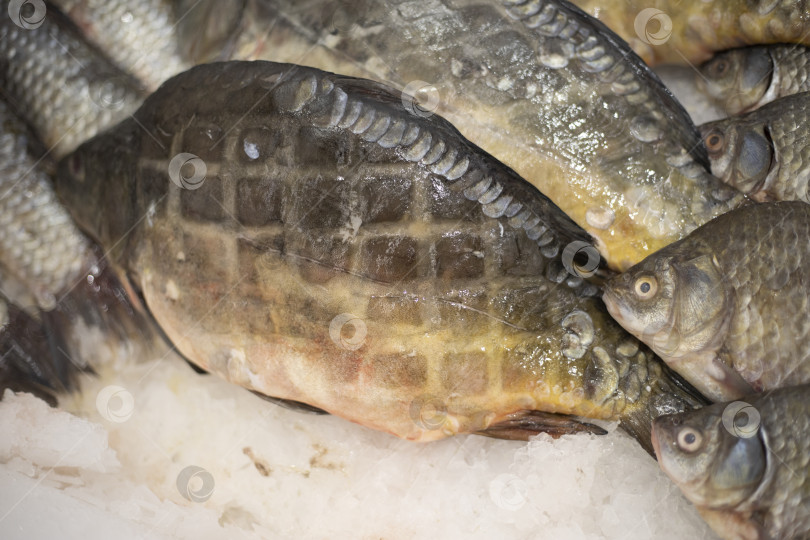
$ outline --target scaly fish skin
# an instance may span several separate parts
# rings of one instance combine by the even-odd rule
[[[701,227],[684,239],[657,252],[629,270],[607,282],[603,298],[610,312],[623,327],[646,343],[666,362],[710,399],[720,401],[737,398],[753,390],[762,391],[810,381],[810,319],[806,315],[810,306],[810,206],[802,202],[790,201],[755,205],[730,212]]]
[[[700,401],[676,383],[652,354],[612,321],[597,298],[598,288],[581,278],[573,267],[595,271],[598,258],[587,234],[526,181],[466,140],[442,117],[418,115],[400,94],[379,84],[295,66],[257,61],[201,65],[165,83],[131,119],[85,144],[61,163],[57,188],[78,221],[111,252],[143,293],[149,309],[179,350],[203,368],[266,395],[302,402],[407,439],[431,440],[461,432],[492,431],[528,411],[616,419],[648,447],[651,419],[665,412],[692,407]],[[426,405],[439,412],[439,422],[423,421],[421,413]],[[574,263],[572,247],[588,258]],[[120,153],[114,162],[106,158],[113,147]]]
[[[0,19],[0,86],[5,100],[18,111],[24,111],[27,121],[55,158],[59,158],[72,150],[80,143],[124,118],[136,109],[143,100],[143,92],[138,82],[111,64],[99,51],[85,43],[78,31],[64,16],[49,5],[39,27],[26,28],[17,24],[8,13],[9,1],[5,0],[1,5],[3,15]]]
[[[754,46],[722,52],[700,67],[699,75],[696,80],[699,88],[729,114],[737,114],[755,109],[778,98],[810,90],[810,49],[804,46],[794,45],[774,45],[772,46]]]
[[[0,100],[0,263],[7,273],[34,295],[40,308],[48,310],[55,307],[58,295],[64,292],[81,279],[82,271],[88,270],[88,261],[92,256],[89,243],[77,228],[68,212],[58,201],[50,179],[39,162],[31,152],[31,147],[36,144],[25,125],[12,112],[7,104]]]
[[[810,4],[805,0],[727,0],[721,3],[696,0],[573,0],[573,3],[600,20],[629,43],[634,50],[650,65],[665,64],[695,65],[707,60],[716,52],[746,45],[789,43],[810,44]]]
[[[163,81],[191,67],[190,63],[182,55],[178,25],[185,13],[178,13],[174,2],[163,0],[140,0],[136,2],[117,0],[51,0],[81,28],[84,37],[104,51],[119,68],[135,76],[151,90],[156,89]],[[240,6],[232,5],[237,11]]]
[[[758,201],[798,200],[810,203],[809,181],[810,183],[810,93],[804,93],[784,97],[746,114],[708,123],[700,126],[709,154],[713,174]]]
[[[260,3],[265,12],[249,19],[254,28],[271,28],[261,47],[254,47],[249,57],[294,63],[387,82],[410,94],[420,94],[425,114],[439,113],[452,122],[466,137],[502,161],[541,190],[596,239],[598,247],[613,268],[627,268],[650,253],[678,239],[706,221],[745,202],[742,195],[709,175],[705,152],[688,115],[660,81],[615,34],[565,1],[531,1],[526,2],[473,0],[420,3],[375,0],[337,4],[316,0],[290,2],[271,0]]]
[[[721,537],[729,540],[748,539],[805,539],[810,533],[810,482],[808,478],[808,434],[810,430],[810,386],[803,385],[746,397],[741,401],[717,404],[698,410],[655,419],[653,430],[653,442],[660,467],[678,486],[686,497],[695,504],[706,521]]]

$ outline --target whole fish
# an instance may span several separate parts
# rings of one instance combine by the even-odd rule
[[[758,201],[799,200],[809,203],[808,183],[810,179],[810,93],[806,92],[782,98],[746,114],[708,123],[700,126],[709,154],[713,174]]]
[[[135,79],[118,69],[97,50],[86,43],[72,23],[51,6],[41,2],[18,2],[3,0],[0,21],[0,88],[4,98],[15,110],[24,111],[26,118],[40,140],[59,158],[101,130],[118,122],[136,109],[144,97],[143,90]],[[38,6],[31,14],[25,9]]]
[[[806,262],[810,251],[810,204],[790,201],[755,205],[730,212],[701,227],[684,239],[661,250],[607,283],[603,297],[609,311],[622,326],[647,344],[666,362],[710,399],[720,401],[737,398],[751,392],[810,382],[810,320],[807,316],[810,305],[810,268]]]
[[[508,165],[548,196],[596,239],[598,247],[613,268],[626,268],[657,249],[680,238],[709,219],[743,203],[744,197],[710,175],[704,148],[690,118],[652,71],[611,31],[564,0],[507,1],[473,0],[420,3],[376,0],[336,3],[319,0],[295,1],[268,0],[246,4],[258,10],[245,17],[244,36],[234,38],[234,51],[243,58],[289,62],[386,82],[403,91],[403,97],[421,115],[442,114],[469,139]],[[193,27],[204,28],[211,18],[202,1],[188,12],[189,21],[200,15]]]
[[[810,386],[802,385],[747,397],[740,401],[716,404],[699,410],[660,417],[654,421],[653,444],[661,468],[696,506],[706,521],[721,537],[729,540],[748,539],[801,539],[810,536],[810,482],[808,478],[808,434],[810,430]]]
[[[166,82],[131,119],[88,142],[61,163],[56,189],[78,221],[128,273],[160,326],[186,358],[232,382],[274,398],[302,403],[405,438],[427,441],[466,431],[517,439],[539,432],[600,431],[566,416],[617,419],[647,447],[652,417],[700,403],[649,352],[610,319],[597,297],[598,288],[583,278],[598,270],[598,256],[587,234],[533,187],[462,136],[440,116],[423,117],[403,103],[401,94],[380,84],[291,65],[262,62],[235,62],[201,65]]]
[[[721,3],[697,0],[572,0],[575,4],[604,23],[629,43],[633,50],[649,64],[680,64],[693,65],[707,60],[716,52],[745,45],[784,43],[802,43],[810,46],[810,4],[805,0],[727,0]]]
[[[797,45],[774,45],[770,46],[755,46],[730,50],[719,54],[701,66],[697,80],[698,87],[729,114],[737,114],[755,109],[778,98],[810,90],[810,49]]]

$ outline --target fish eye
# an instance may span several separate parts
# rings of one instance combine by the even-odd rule
[[[712,153],[716,153],[722,150],[725,142],[723,133],[717,130],[713,130],[705,136],[704,141],[709,152]]]
[[[652,297],[656,294],[658,285],[656,279],[651,276],[642,276],[635,281],[634,288],[635,294],[642,299],[647,299]]]
[[[710,76],[718,78],[724,76],[728,70],[729,66],[729,62],[723,58],[718,59],[710,65]]]
[[[677,436],[677,444],[680,449],[688,453],[693,453],[701,448],[703,441],[703,435],[697,430],[690,427],[685,427],[680,430]]]

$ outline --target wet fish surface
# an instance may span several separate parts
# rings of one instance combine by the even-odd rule
[[[807,478],[808,434],[810,430],[810,386],[802,385],[747,397],[737,402],[716,404],[699,410],[673,415],[662,416],[654,421],[653,433],[655,450],[662,470],[673,480],[715,531],[724,539],[801,539],[810,536],[810,483]]]
[[[139,106],[144,96],[144,91],[136,80],[116,67],[99,51],[86,43],[74,25],[53,7],[42,2],[11,3],[7,0],[1,4],[3,15],[0,19],[0,87],[4,98],[16,111],[24,111],[27,121],[37,136],[53,153],[53,157],[59,158],[93,135],[125,118]],[[21,11],[15,14],[9,7],[19,7]],[[29,13],[26,8],[39,7]]]
[[[536,189],[466,139],[441,117],[416,114],[397,93],[380,84],[301,67],[263,62],[234,62],[199,66],[170,80],[151,96],[133,118],[85,144],[61,163],[57,190],[78,221],[130,275],[152,314],[179,350],[200,367],[264,395],[300,402],[407,439],[430,440],[467,431],[519,439],[542,430],[554,433],[593,429],[559,415],[619,420],[648,449],[651,419],[667,411],[682,410],[702,403],[645,348],[613,322],[598,299],[598,288],[584,278],[597,271],[598,257],[588,235]],[[115,147],[120,159],[105,159]]]
[[[573,3],[600,20],[630,44],[636,52],[650,65],[665,64],[680,64],[693,65],[707,60],[716,52],[746,45],[789,43],[802,43],[810,46],[810,7],[805,0],[728,0],[721,3],[698,0],[677,1],[673,0],[573,0]]]
[[[623,327],[649,345],[659,356],[710,399],[720,401],[738,398],[748,393],[810,382],[810,350],[808,346],[810,294],[810,270],[806,261],[810,248],[810,206],[802,202],[790,201],[755,205],[730,212],[701,227],[685,239],[663,249],[607,283],[603,297],[609,311]]]
[[[705,124],[700,126],[709,154],[713,174],[758,201],[798,200],[810,203],[808,184],[810,180],[810,105],[810,93],[806,92],[779,99],[749,113]]]
[[[678,239],[706,221],[744,202],[742,195],[711,176],[698,132],[686,112],[642,61],[610,29],[563,1],[496,2],[483,0],[416,2],[369,1],[335,4],[316,0],[293,2],[270,0],[258,3],[262,11],[250,18],[249,36],[261,35],[256,26],[267,30],[253,50],[243,42],[236,49],[247,58],[289,62],[385,82],[418,99],[413,105],[424,115],[439,113],[453,123],[467,138],[501,160],[542,191],[595,238],[599,249],[613,268],[627,268],[651,252]]]
[[[737,114],[755,109],[778,98],[802,92],[810,91],[810,49],[804,46],[794,45],[773,45],[771,46],[754,46],[722,52],[700,67],[697,83],[699,88],[729,114]]]

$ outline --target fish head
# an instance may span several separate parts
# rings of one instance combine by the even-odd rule
[[[728,114],[735,114],[755,108],[765,96],[770,86],[774,67],[771,55],[766,47],[749,47],[727,51],[719,54],[699,67],[698,86],[703,92],[722,105]]]
[[[767,457],[765,446],[760,434],[758,423],[759,416],[739,414],[741,409],[754,407],[743,402],[717,404],[697,410],[658,417],[653,421],[652,438],[654,450],[661,468],[680,489],[689,500],[700,507],[727,508],[739,504],[748,498],[758,487],[766,473]],[[741,429],[734,423],[741,419],[748,423],[755,418],[757,422],[755,429]]]
[[[761,189],[774,164],[774,149],[765,127],[759,123],[742,123],[731,120],[722,120],[705,124],[699,128],[708,151],[712,174],[747,194],[756,193]]]
[[[668,331],[672,327],[675,304],[675,291],[677,284],[677,278],[671,264],[671,258],[650,256],[620,275],[613,277],[604,285],[603,300],[610,314],[629,332],[643,341],[648,337]]]
[[[650,256],[624,273],[609,280],[604,287],[603,299],[610,314],[627,330],[649,346],[677,372],[679,363],[697,356],[708,358],[722,341],[730,315],[728,292],[719,263],[715,257],[702,254],[679,242]]]

